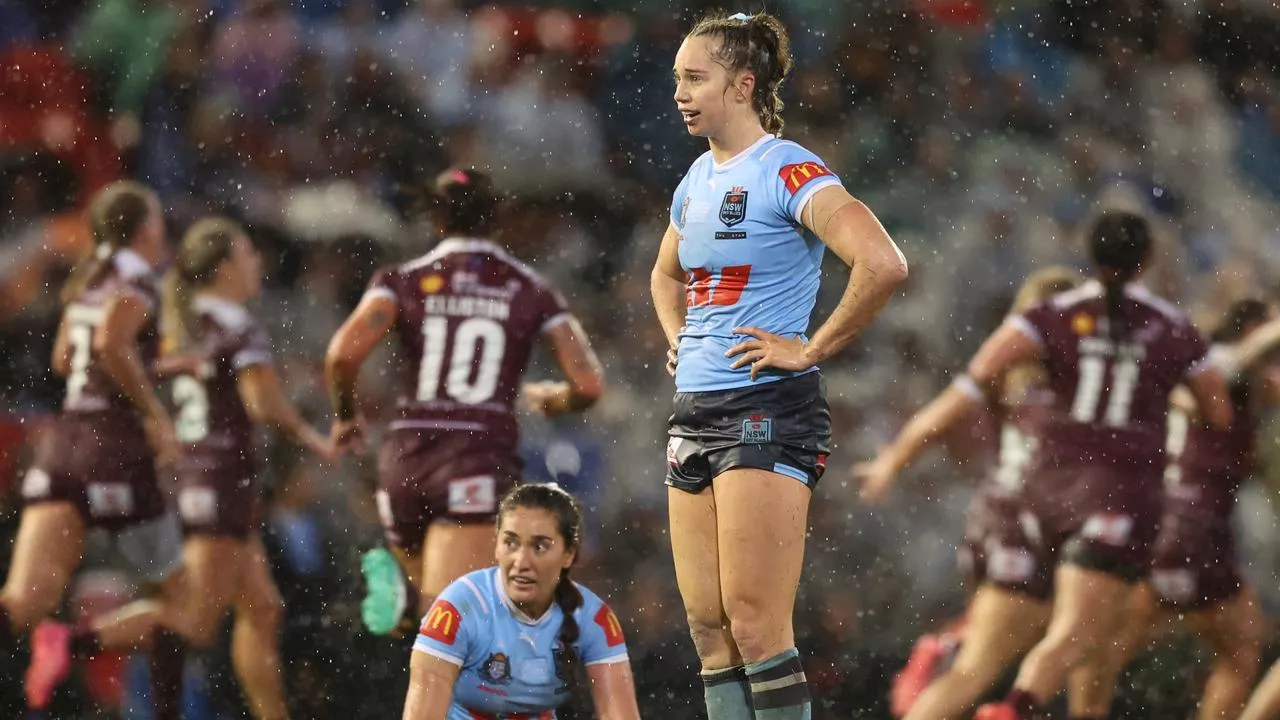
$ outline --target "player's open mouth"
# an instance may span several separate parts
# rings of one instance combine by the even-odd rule
[[[683,120],[687,123],[691,122],[695,119],[700,115],[700,111],[686,111],[682,110],[681,113]]]
[[[520,586],[535,586],[537,583],[535,579],[523,577],[511,577],[510,579],[511,583]]]

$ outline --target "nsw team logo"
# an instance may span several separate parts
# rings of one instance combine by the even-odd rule
[[[500,685],[509,683],[511,678],[510,659],[503,653],[494,653],[482,664],[479,674],[487,683]]]
[[[759,415],[754,415],[743,421],[741,443],[746,444],[767,444],[771,442],[772,432],[772,420]]]
[[[745,220],[748,195],[748,191],[741,187],[735,187],[725,194],[719,212],[719,219],[725,226],[730,227],[737,225]]]

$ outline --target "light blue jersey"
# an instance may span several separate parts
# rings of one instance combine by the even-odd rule
[[[738,155],[717,167],[709,151],[695,161],[674,194],[670,217],[680,234],[679,259],[687,278],[685,330],[680,335],[676,381],[677,391],[694,392],[738,388],[752,385],[749,366],[733,370],[725,351],[750,336],[733,335],[733,327],[756,327],[785,337],[804,337],[817,296],[824,245],[800,223],[801,213],[817,191],[840,183],[817,156],[795,143],[768,135]],[[774,381],[799,374],[771,369],[758,377],[756,384]]]
[[[438,597],[421,624],[413,648],[461,667],[446,720],[551,720],[556,709],[570,698],[556,662],[558,637],[564,615],[556,604],[539,619],[530,619],[510,601],[501,582],[498,567],[468,573],[451,584]],[[583,665],[629,662],[622,629],[615,615],[597,595],[578,584],[585,603],[573,614],[581,631],[575,647]]]

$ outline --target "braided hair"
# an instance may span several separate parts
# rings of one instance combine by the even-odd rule
[[[568,550],[578,550],[581,541],[582,513],[577,501],[571,494],[554,484],[540,484],[532,483],[518,486],[504,497],[499,506],[498,519],[499,527],[507,513],[518,508],[543,510],[555,517],[558,530]],[[554,601],[561,609],[563,618],[557,638],[559,645],[557,668],[570,694],[570,702],[574,707],[586,708],[588,703],[581,678],[584,670],[576,648],[580,635],[580,629],[574,614],[584,604],[584,599],[576,584],[571,580],[569,567],[561,570],[560,578],[555,590]]]
[[[752,105],[766,131],[777,136],[782,133],[785,124],[781,114],[784,107],[780,94],[782,85],[793,66],[789,37],[784,26],[777,17],[761,12],[750,15],[739,14],[735,15],[713,14],[701,19],[689,33],[687,37],[714,37],[721,41],[718,49],[713,52],[713,58],[732,74],[745,70],[751,72],[757,79],[752,95]]]

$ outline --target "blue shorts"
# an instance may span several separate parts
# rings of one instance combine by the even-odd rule
[[[669,428],[667,485],[694,494],[700,493],[720,474],[734,468],[761,469],[791,477],[813,488],[823,474],[831,440],[830,414],[821,373],[812,373],[756,386],[718,391],[676,393]]]

